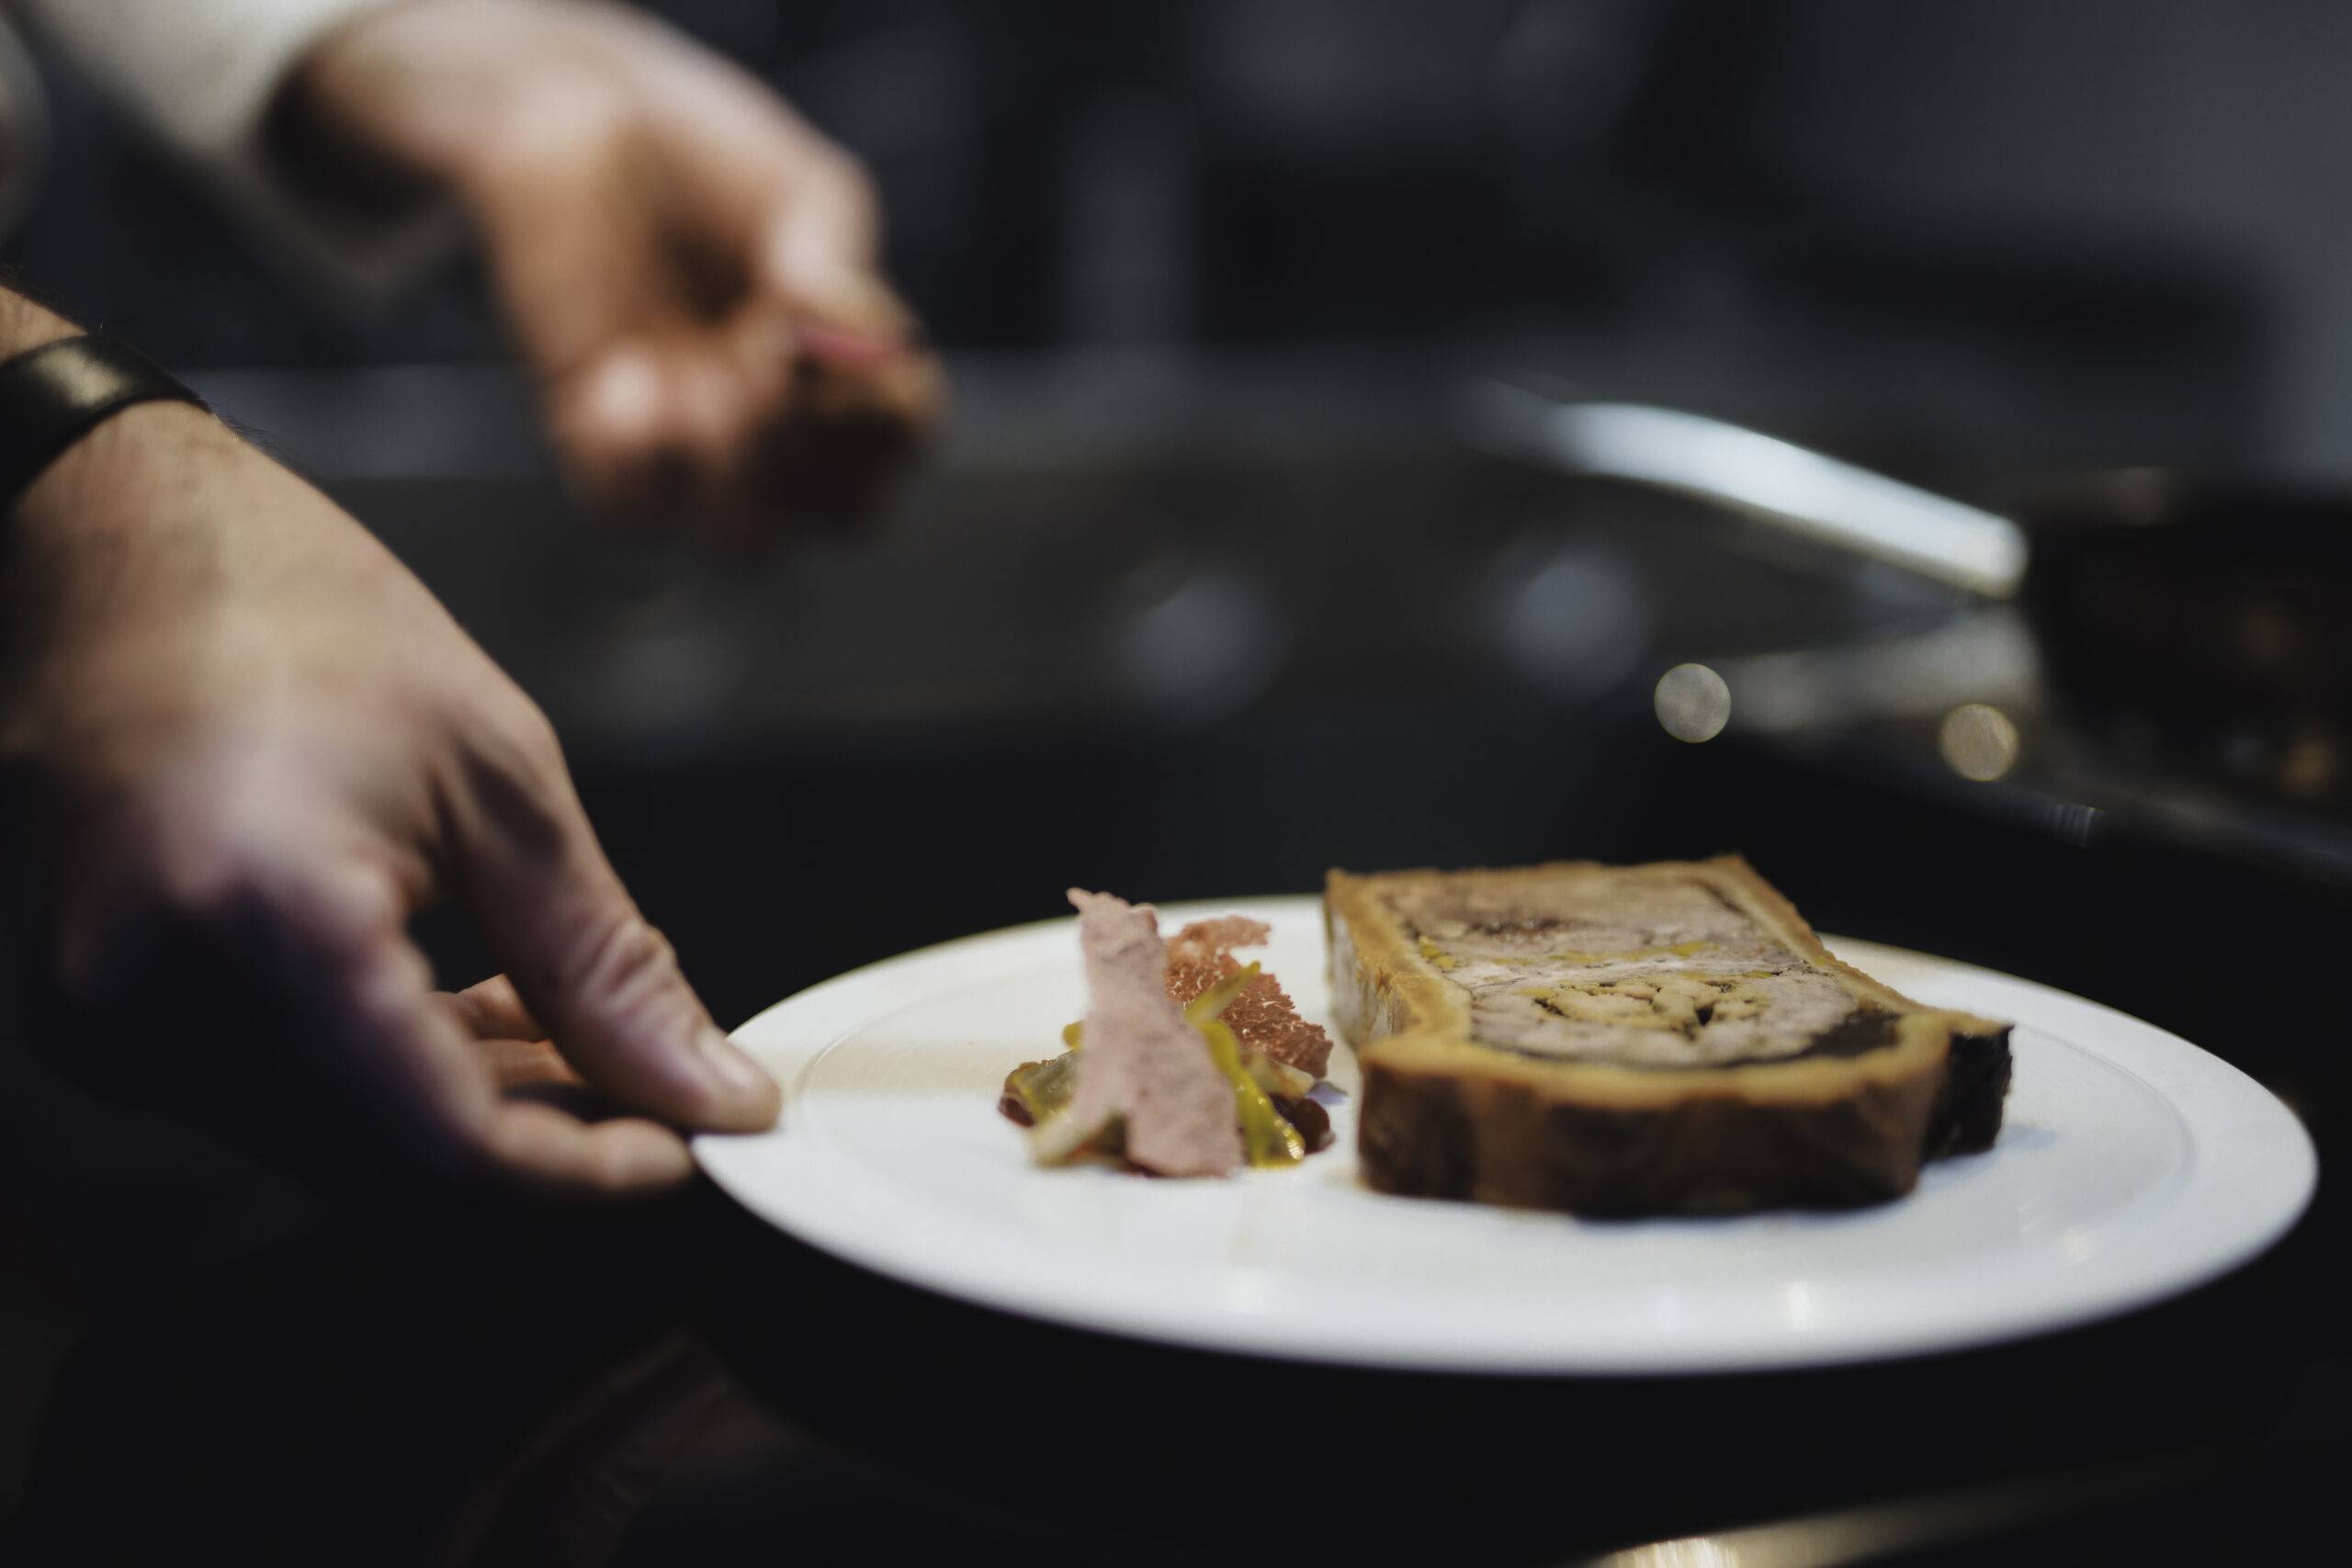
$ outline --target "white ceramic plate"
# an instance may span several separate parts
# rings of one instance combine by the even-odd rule
[[[787,1089],[782,1122],[764,1135],[698,1138],[695,1152],[714,1180],[751,1210],[813,1245],[907,1282],[1018,1313],[1140,1337],[1291,1358],[1397,1367],[1532,1372],[1704,1371],[1847,1362],[1983,1344],[2109,1315],[2177,1293],[2248,1259],[2288,1230],[2312,1191],[2316,1157],[2300,1122],[2254,1080],[2182,1040],[2114,1010],[2028,981],[1893,948],[1831,938],[1838,955],[1917,999],[2013,1021],[2014,1087],[1996,1148],[1932,1165],[1911,1197],[1867,1211],[1608,1223],[1374,1194],[1356,1179],[1351,1101],[1332,1106],[1335,1145],[1298,1168],[1207,1181],[1149,1180],[1102,1169],[1038,1169],[994,1103],[1010,1067],[1059,1050],[1058,1030],[1084,1010],[1073,920],[1005,930],[909,954],[837,977],[766,1010],[736,1034]],[[1270,920],[1276,934],[1262,956],[1309,1016],[1329,1024],[1319,906],[1310,897],[1167,908],[1163,925],[1228,908]],[[1355,1066],[1344,1045],[1333,1054],[1332,1080],[1352,1096]]]

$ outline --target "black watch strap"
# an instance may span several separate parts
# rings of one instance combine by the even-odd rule
[[[5,518],[41,473],[77,440],[115,413],[141,401],[175,400],[204,406],[199,397],[129,344],[94,334],[59,340],[0,363],[0,518]]]

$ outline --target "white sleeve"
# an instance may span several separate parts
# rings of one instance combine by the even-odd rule
[[[278,89],[305,53],[334,29],[357,17],[401,0],[14,0],[20,15],[164,143],[207,175],[264,232],[349,291],[368,295],[385,292],[445,248],[455,234],[449,214],[433,211],[375,223],[307,200],[274,167],[264,144],[265,121]]]
[[[31,186],[44,158],[47,125],[39,83],[11,30],[6,12],[6,0],[0,0],[0,240],[6,239],[28,202]]]

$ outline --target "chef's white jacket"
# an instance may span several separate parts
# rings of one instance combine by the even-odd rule
[[[277,89],[306,51],[340,24],[399,0],[0,0],[0,234],[19,213],[39,171],[45,134],[38,86],[27,51],[9,31],[10,19],[55,47],[132,118],[220,190],[225,198],[275,239],[362,291],[390,281],[442,240],[439,222],[363,225],[345,214],[317,210],[276,175],[262,147],[263,121]]]

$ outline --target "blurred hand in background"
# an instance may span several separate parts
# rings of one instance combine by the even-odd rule
[[[876,195],[858,163],[810,128],[758,79],[646,15],[591,0],[413,0],[361,16],[314,48],[288,85],[279,125],[290,156],[315,171],[374,168],[453,198],[476,227],[512,333],[542,389],[548,423],[575,490],[590,503],[625,516],[688,514],[722,545],[753,543],[795,518],[860,513],[938,416],[944,392],[937,363],[921,345],[915,321],[880,274]]]

